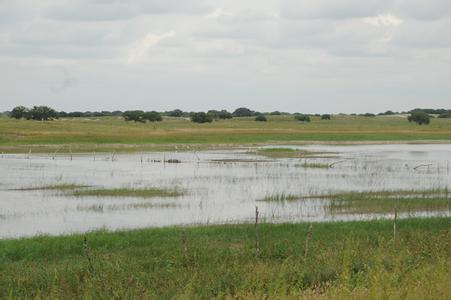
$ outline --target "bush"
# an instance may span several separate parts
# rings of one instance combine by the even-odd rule
[[[451,113],[443,113],[445,114],[441,114],[437,117],[440,118],[451,118]]]
[[[144,123],[146,121],[144,117],[144,111],[140,110],[135,110],[131,111],[126,111],[123,113],[123,117],[125,120],[126,121],[142,122]]]
[[[173,117],[182,117],[184,115],[183,111],[179,109],[174,109],[176,110],[170,111],[168,112],[167,115]]]
[[[10,117],[13,118],[17,119],[26,118],[29,111],[28,108],[27,108],[23,106],[16,106],[18,107],[14,107],[10,114]]]
[[[321,116],[321,120],[331,120],[331,115],[329,114],[324,114]]]
[[[260,115],[256,117],[255,120],[256,121],[262,122],[266,122],[267,120],[267,119],[264,115]]]
[[[191,121],[197,123],[210,123],[213,121],[212,117],[207,114],[208,113],[203,112],[199,112],[197,113],[193,113],[191,117]]]
[[[416,124],[421,125],[425,124],[426,125],[430,123],[430,115],[425,112],[421,111],[417,111],[412,113],[410,114],[412,115],[408,116],[408,121],[418,123]]]
[[[361,114],[361,116],[368,117],[376,117],[376,115],[372,113],[364,113],[366,114]]]
[[[216,111],[218,110],[210,110],[206,113],[213,119],[230,119],[233,117],[231,113],[226,110]]]
[[[243,107],[239,108],[238,108],[233,112],[233,116],[238,117],[249,117],[253,115],[254,113],[254,112],[247,108]]]
[[[57,119],[58,117],[58,113],[53,109],[47,106],[34,106],[32,109],[27,112],[25,118],[29,120],[36,120],[43,121]]]
[[[295,116],[295,120],[302,122],[310,122],[311,120],[309,116],[307,115],[300,114]]]
[[[144,113],[143,118],[145,120],[147,120],[151,122],[158,122],[162,121],[162,117],[161,114],[155,111],[152,111]]]

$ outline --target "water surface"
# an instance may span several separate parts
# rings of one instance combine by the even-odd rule
[[[27,236],[39,234],[58,234],[88,231],[98,229],[117,229],[175,225],[238,222],[252,221],[256,205],[263,219],[269,222],[286,222],[376,218],[383,215],[359,215],[331,214],[325,207],[324,201],[314,200],[281,203],[256,201],[268,196],[281,194],[310,195],[347,191],[401,190],[451,188],[451,145],[404,145],[391,145],[330,146],[326,145],[282,146],[314,151],[335,153],[332,157],[271,159],[256,155],[254,149],[164,153],[83,155],[63,156],[18,154],[0,156],[0,238]],[[133,188],[176,188],[185,192],[184,197],[141,199],[123,197],[119,198],[77,197],[65,195],[58,191],[17,191],[16,189],[69,183],[106,188],[128,187]],[[311,163],[335,163],[333,168],[302,168],[304,162]],[[411,215],[423,216],[434,215],[451,215],[447,212],[417,212]],[[170,159],[179,159],[182,163],[164,163]]]

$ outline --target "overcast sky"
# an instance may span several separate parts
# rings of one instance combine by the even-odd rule
[[[406,110],[417,107],[451,107],[451,0],[443,0],[218,0],[0,0],[0,110],[8,110],[17,105],[49,105],[58,110],[112,110],[121,109],[167,110],[177,108],[192,111],[223,108],[231,110],[239,106],[246,106],[259,111],[296,111],[308,113],[361,112],[378,112],[388,110]]]

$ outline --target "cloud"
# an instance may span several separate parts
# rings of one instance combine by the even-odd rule
[[[382,14],[384,15],[380,15],[368,17],[363,18],[363,21],[374,26],[379,27],[394,27],[398,26],[403,23],[403,20],[391,14]]]
[[[71,104],[81,97],[110,98],[112,105],[122,103],[120,97],[147,99],[150,92],[165,105],[174,99],[190,101],[194,103],[210,103],[209,94],[224,100],[232,97],[236,103],[264,98],[267,106],[290,105],[295,111],[297,101],[304,107],[303,97],[318,97],[318,102],[328,103],[334,96],[353,107],[362,97],[366,99],[379,90],[387,90],[392,103],[398,96],[406,102],[426,91],[440,91],[433,94],[442,100],[450,96],[449,81],[451,77],[451,0],[250,0],[244,1],[204,0],[0,0],[0,81],[5,82],[0,92],[1,99],[51,99],[56,91]],[[14,85],[24,77],[30,92]],[[151,91],[144,89],[150,77],[155,83]],[[256,100],[252,106],[259,107],[260,103]]]
[[[140,62],[149,58],[149,50],[154,47],[162,41],[173,37],[177,34],[172,29],[171,31],[165,32],[161,34],[148,33],[141,39],[137,41],[131,46],[127,60],[128,64]]]
[[[138,17],[138,16],[148,14],[169,14],[173,13],[190,14],[195,14],[205,12],[210,8],[202,0],[174,0],[170,1],[164,0],[77,0],[60,0],[48,7],[45,13],[45,17],[51,19],[65,21],[111,21],[126,20]]]

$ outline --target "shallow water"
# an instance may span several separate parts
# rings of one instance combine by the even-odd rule
[[[281,203],[256,201],[265,197],[282,193],[308,196],[333,192],[414,189],[451,188],[451,145],[404,145],[331,146],[323,145],[293,146],[276,146],[335,153],[331,158],[309,158],[271,159],[256,155],[254,150],[242,150],[165,153],[82,155],[67,156],[37,155],[4,155],[0,157],[0,238],[27,236],[39,234],[58,234],[87,231],[104,228],[109,229],[140,228],[139,227],[252,221],[257,205],[265,222],[286,222],[377,218],[382,215],[354,215],[332,214],[325,208],[325,201],[313,200]],[[176,198],[154,198],[150,199],[82,197],[68,196],[59,191],[19,191],[10,189],[16,189],[68,183],[110,188],[128,187],[137,188],[155,187],[162,188],[176,188],[187,194]],[[299,166],[305,163],[336,163],[333,168],[304,168]],[[449,212],[416,212],[414,216],[444,215],[451,216]],[[182,163],[163,163],[169,159],[178,159]]]

